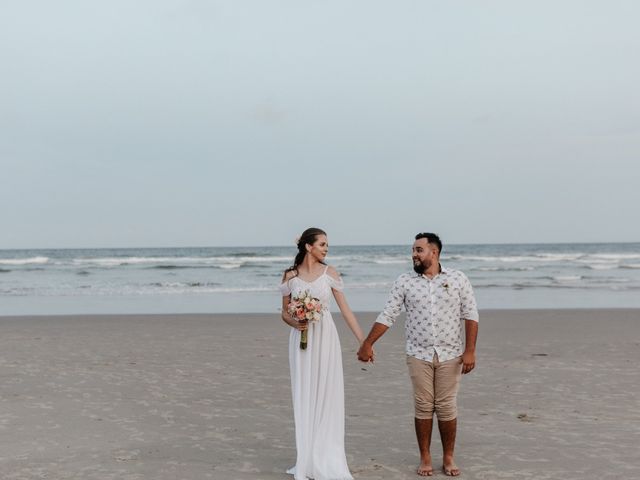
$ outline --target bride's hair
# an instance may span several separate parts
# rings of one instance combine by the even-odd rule
[[[306,245],[313,245],[319,235],[325,235],[326,237],[326,232],[321,229],[312,227],[305,230],[299,238],[297,242],[298,253],[296,255],[293,265],[286,270],[286,272],[291,271],[297,271],[298,266],[302,263],[307,252],[305,246]]]

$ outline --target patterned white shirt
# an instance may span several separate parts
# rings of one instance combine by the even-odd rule
[[[463,355],[463,328],[464,320],[479,321],[476,301],[471,284],[465,274],[457,270],[442,268],[439,274],[430,279],[426,276],[412,272],[400,275],[394,283],[388,300],[384,309],[377,318],[377,322],[391,327],[401,312],[403,305],[407,313],[405,325],[406,354],[431,363],[436,352],[440,361],[446,361]]]

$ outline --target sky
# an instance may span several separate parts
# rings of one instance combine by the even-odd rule
[[[183,0],[90,1],[0,0],[0,248],[40,248],[288,245],[309,225],[326,229],[331,244],[405,244],[419,231],[438,232],[446,243],[640,242],[640,92],[640,3],[634,1],[544,0],[431,1]]]

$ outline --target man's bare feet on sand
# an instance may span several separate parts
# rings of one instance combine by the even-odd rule
[[[452,462],[451,462],[444,465],[443,466],[443,471],[445,475],[450,476],[459,476],[461,472],[459,468]]]
[[[421,464],[419,466],[417,470],[417,474],[421,476],[432,476],[433,474],[433,469],[430,458],[429,460],[421,460]]]

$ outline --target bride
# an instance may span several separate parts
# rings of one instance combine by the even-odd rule
[[[343,282],[336,269],[323,263],[328,252],[328,240],[325,232],[316,228],[310,228],[304,231],[297,244],[298,251],[292,267],[285,271],[280,289],[283,296],[282,319],[292,327],[289,340],[289,352],[297,454],[296,464],[286,472],[293,475],[296,480],[343,480],[352,479],[347,463],[344,446],[344,391],[341,349],[338,334],[329,309],[332,294],[347,324],[361,345],[365,337],[343,294]],[[318,321],[300,322],[287,311],[292,299],[301,296],[305,292],[319,300],[322,308]],[[306,331],[307,349],[301,349],[301,335]]]

